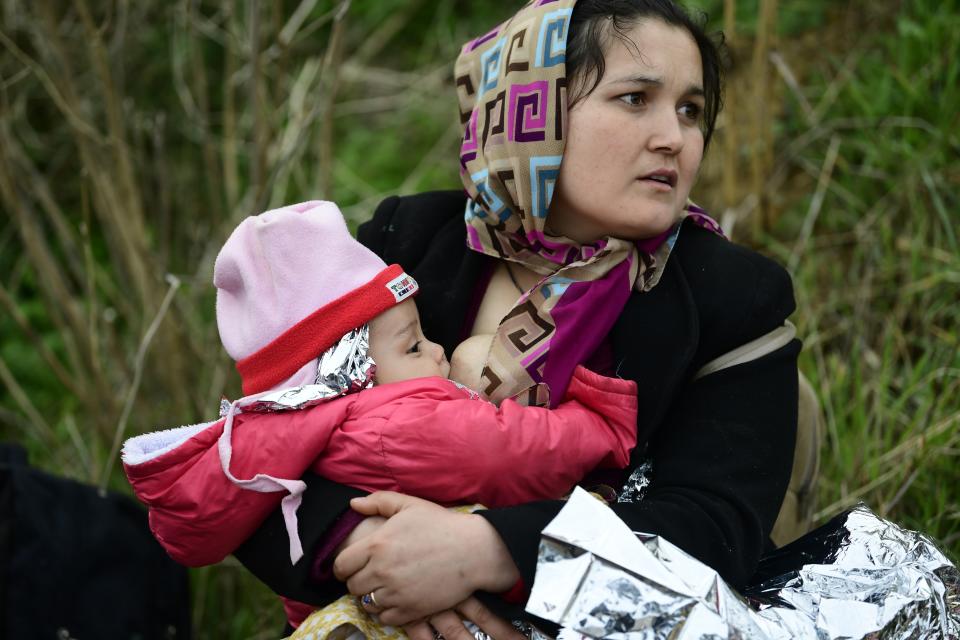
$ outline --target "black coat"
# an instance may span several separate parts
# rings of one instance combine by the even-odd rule
[[[653,481],[642,503],[613,505],[614,510],[634,530],[660,534],[715,569],[736,588],[748,581],[766,544],[785,493],[791,471],[797,420],[797,339],[765,357],[691,381],[693,375],[703,364],[782,325],[794,308],[791,280],[784,269],[769,259],[693,225],[684,226],[658,285],[648,293],[633,293],[610,334],[617,374],[638,382],[638,444],[633,463],[646,456],[653,462]],[[358,239],[390,264],[396,262],[417,279],[421,289],[417,299],[424,334],[451,353],[459,338],[471,299],[488,257],[466,249],[463,216],[465,195],[452,191],[388,198],[358,231]],[[309,559],[290,567],[286,533],[278,510],[235,554],[251,571],[280,594],[320,605],[343,592],[343,585],[316,586],[308,581]],[[527,585],[533,582],[540,532],[562,507],[562,501],[546,501],[482,512],[504,539]],[[364,492],[309,475],[305,477],[308,487],[298,514],[304,550],[312,549],[329,525],[347,508],[347,500]]]

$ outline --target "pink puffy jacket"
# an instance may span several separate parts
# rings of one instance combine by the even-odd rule
[[[273,413],[240,413],[235,417],[230,468],[235,477],[246,478],[262,473],[281,478],[299,478],[309,469],[330,480],[367,490],[393,490],[445,504],[479,503],[498,507],[563,496],[594,467],[625,467],[636,441],[636,383],[604,377],[580,367],[575,372],[563,402],[555,409],[527,408],[507,399],[499,408],[443,378],[422,378],[370,388],[308,409]],[[223,420],[140,436],[128,442],[124,452],[124,468],[137,497],[148,506],[151,531],[175,560],[190,567],[217,563],[243,543],[280,502],[283,494],[250,492],[235,485],[222,472],[216,443],[223,430]],[[163,445],[151,451],[131,445],[157,436]]]

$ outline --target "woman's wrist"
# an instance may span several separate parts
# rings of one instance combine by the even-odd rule
[[[477,589],[495,593],[505,592],[513,588],[521,576],[519,571],[506,545],[494,527],[484,518],[474,514],[469,515],[477,552],[470,554],[475,559],[473,571],[477,579]]]

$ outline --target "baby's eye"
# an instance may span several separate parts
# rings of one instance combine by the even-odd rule
[[[418,341],[414,343],[414,345],[409,349],[408,349],[407,353],[419,353],[420,349],[420,345],[421,343],[422,342]]]
[[[642,92],[633,92],[619,96],[619,100],[630,106],[642,106],[646,103],[645,94]]]

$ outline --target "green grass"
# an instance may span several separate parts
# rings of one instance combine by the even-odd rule
[[[960,550],[960,508],[958,504],[960,437],[960,295],[960,251],[957,244],[960,141],[957,130],[960,91],[954,81],[960,68],[960,14],[952,3],[906,2],[888,31],[870,33],[854,51],[835,51],[806,80],[804,95],[814,99],[833,83],[843,83],[821,120],[812,125],[797,118],[784,122],[784,144],[794,176],[786,182],[791,197],[765,246],[786,263],[794,262],[800,332],[807,342],[800,364],[814,382],[824,406],[828,438],[824,449],[820,515],[827,517],[862,497],[880,514],[935,535],[956,559]],[[805,219],[830,138],[838,142],[838,155],[810,241],[800,254],[795,254],[796,237]],[[845,82],[838,71],[852,54],[857,60]]]
[[[298,24],[291,20],[298,3],[262,3],[256,17],[243,5],[182,2],[92,6],[86,26],[78,2],[68,8],[42,2],[7,6],[0,30],[0,342],[0,437],[25,444],[33,465],[129,492],[111,449],[115,437],[210,418],[221,394],[236,397],[239,386],[216,335],[210,279],[215,252],[239,219],[270,206],[310,198],[335,198],[355,225],[386,195],[458,187],[456,107],[449,66],[462,43],[508,15],[512,7],[499,3],[354,0],[340,28],[332,20],[336,2],[317,2]],[[727,118],[711,151],[695,198],[716,214],[735,222],[733,234],[791,267],[799,307],[794,319],[806,344],[800,363],[821,398],[826,423],[818,515],[825,519],[861,498],[885,517],[936,536],[955,559],[960,555],[960,207],[960,9],[956,0],[845,4],[800,0],[780,4],[778,52],[782,61],[771,94],[773,149],[758,195],[747,176],[755,149],[751,60],[758,2],[737,3],[737,39]],[[233,561],[191,573],[197,637],[276,637],[283,615],[271,594]],[[170,291],[168,272],[180,281],[149,345],[143,341]],[[752,201],[763,201],[769,223],[754,229]],[[724,172],[735,172],[734,200],[721,197]],[[257,20],[259,63],[251,56],[251,21]],[[724,135],[738,136],[732,163],[724,154]],[[723,2],[706,0],[697,4],[720,17]],[[339,52],[328,46],[339,32]]]

